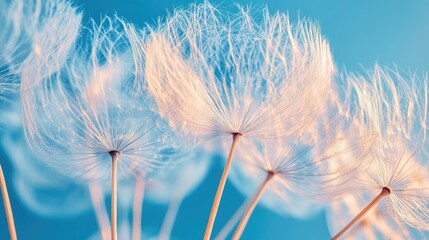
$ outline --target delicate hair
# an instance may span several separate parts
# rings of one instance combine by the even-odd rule
[[[118,177],[124,177],[151,171],[167,165],[171,160],[170,156],[180,152],[178,139],[168,127],[158,116],[150,98],[141,91],[135,90],[136,82],[145,81],[140,67],[144,59],[142,54],[133,48],[136,34],[132,36],[133,28],[122,20],[104,17],[99,25],[93,22],[92,27],[85,29],[66,62],[56,71],[48,74],[40,68],[34,69],[29,65],[23,76],[22,113],[27,141],[32,150],[49,165],[66,174],[87,179],[98,179],[108,177],[110,173],[111,158],[110,151],[117,151],[121,153],[118,163]]]
[[[11,182],[19,199],[28,209],[37,214],[48,217],[70,217],[78,215],[91,210],[91,204],[90,195],[86,183],[82,184],[77,182],[70,178],[62,175],[49,168],[29,150],[24,137],[21,124],[13,125],[9,124],[7,132],[2,135],[1,141],[5,154],[10,164],[14,168],[12,182]]]
[[[426,76],[420,78],[416,73],[407,74],[403,74],[397,69],[383,68],[376,64],[373,71],[367,71],[367,75],[348,74],[348,83],[350,87],[350,105],[355,105],[351,114],[355,116],[364,134],[373,134],[381,139],[385,139],[391,136],[399,136],[408,139],[416,139],[425,140],[427,128],[426,126],[428,111],[428,89]]]
[[[0,31],[0,99],[7,100],[10,96],[19,91],[20,79],[21,72],[25,70],[24,65],[36,64],[35,57],[38,57],[38,63],[44,62],[37,67],[49,72],[47,68],[52,63],[61,64],[66,57],[69,51],[77,37],[82,16],[79,12],[66,1],[60,0],[28,0],[30,1],[18,0],[14,1],[0,0],[0,22],[2,22],[2,27]]]
[[[317,25],[308,20],[301,20],[291,23],[287,15],[279,13],[270,14],[266,8],[261,13],[238,7],[238,13],[225,12],[206,2],[192,6],[188,9],[178,9],[157,29],[153,31],[147,43],[146,62],[147,87],[155,99],[162,115],[167,118],[173,127],[195,136],[210,136],[225,133],[239,133],[260,138],[274,138],[294,133],[315,119],[324,103],[335,69],[328,43],[322,36]]]
[[[420,230],[429,231],[429,200],[428,169],[424,163],[418,157],[418,147],[412,149],[402,138],[389,138],[383,142],[383,148],[374,147],[366,157],[366,163],[359,171],[354,182],[351,190],[348,195],[344,195],[338,203],[333,203],[333,206],[339,207],[347,199],[359,202],[358,207],[363,207],[363,203],[367,204],[379,194],[384,187],[388,188],[390,193],[381,200],[377,205],[376,209],[369,213],[368,219],[375,219],[374,213],[377,213],[382,220],[378,220],[373,223],[369,222],[368,231],[376,224],[380,226],[375,228],[380,234],[386,234],[383,227],[396,226],[395,233],[388,233],[397,235],[408,234],[412,231],[407,226]],[[333,209],[329,217],[337,220],[329,220],[334,229],[343,226],[338,226],[338,215],[344,215],[344,211],[337,210]],[[348,214],[359,212],[355,209]],[[349,220],[354,216],[350,216]]]
[[[418,157],[419,147],[414,148],[410,148],[406,142],[401,139],[391,139],[384,141],[383,151],[376,149],[368,156],[370,157],[368,165],[359,179],[361,184],[374,195],[378,193],[382,187],[388,187],[391,192],[383,202],[385,213],[402,222],[414,228],[422,230],[429,230],[429,172],[426,166],[426,161],[422,162]]]
[[[373,207],[375,208],[368,212],[362,220],[358,223],[344,236],[344,240],[359,239],[377,240],[378,239],[410,239],[413,234],[409,229],[405,227],[403,223],[397,221],[396,219],[384,216],[381,208],[379,207]],[[355,216],[361,211],[370,200],[364,197],[360,197],[352,194],[347,194],[337,201],[331,203],[327,210],[327,215],[328,227],[332,235],[337,233],[343,227]]]
[[[390,192],[379,204],[381,213],[388,215],[403,225],[407,225],[420,230],[427,230],[429,226],[428,175],[426,156],[422,150],[426,135],[427,103],[427,82],[426,78],[419,79],[416,74],[406,75],[400,74],[398,70],[383,68],[376,65],[373,72],[368,72],[368,77],[350,74],[348,79],[350,86],[349,104],[356,105],[349,108],[356,124],[351,125],[352,128],[357,128],[361,136],[362,143],[370,141],[370,149],[360,154],[365,162],[360,169],[356,178],[350,186],[350,193],[354,196],[366,196],[370,200],[379,194],[384,187],[388,188]]]
[[[246,141],[244,147],[237,150],[237,160],[234,165],[231,175],[232,182],[247,195],[251,194],[257,189],[257,185],[269,174],[273,175],[268,184],[262,199],[262,203],[277,212],[302,217],[312,213],[320,207],[320,203],[330,200],[345,192],[349,185],[345,183],[356,177],[356,169],[361,166],[359,159],[351,159],[343,162],[343,155],[347,157],[350,152],[358,151],[358,146],[354,145],[345,138],[341,138],[331,132],[335,131],[331,129],[331,131],[314,139],[312,135],[304,135],[300,137],[291,137],[272,140],[256,141]],[[330,168],[331,163],[335,162],[336,168]]]

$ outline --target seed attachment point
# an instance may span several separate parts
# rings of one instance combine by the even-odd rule
[[[392,191],[391,188],[390,188],[386,186],[385,185],[382,189],[382,191],[380,195],[384,196],[382,197],[390,195]]]
[[[109,155],[112,157],[121,155],[121,152],[116,150],[111,150],[113,151],[109,151]]]

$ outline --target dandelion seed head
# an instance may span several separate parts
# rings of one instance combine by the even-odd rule
[[[410,150],[406,143],[399,141],[389,141],[389,145],[385,147],[384,152],[378,151],[371,153],[368,165],[360,180],[373,195],[380,191],[384,187],[390,188],[390,194],[385,197],[385,211],[394,218],[414,228],[422,230],[428,230],[429,217],[428,187],[427,180],[429,176],[427,169],[418,159],[415,154],[418,149],[414,150]]]
[[[178,146],[182,146],[167,125],[157,115],[148,96],[134,91],[136,82],[143,81],[141,72],[136,72],[135,65],[142,63],[141,56],[133,51],[131,42],[135,40],[125,30],[129,26],[122,20],[105,17],[100,24],[93,23],[91,28],[85,29],[66,62],[55,72],[49,75],[39,71],[34,86],[34,73],[23,74],[23,87],[22,108],[27,140],[32,150],[44,159],[46,163],[61,172],[82,179],[103,179],[110,176],[111,162],[110,151],[121,153],[118,163],[118,177],[124,177],[138,175],[142,172],[149,172],[167,166],[171,159],[167,157],[181,151]],[[29,84],[35,87],[26,88]],[[45,63],[44,58],[40,62]]]
[[[82,15],[66,1],[54,0],[42,1],[38,0],[24,1],[20,0],[14,1],[6,1],[2,0],[0,4],[1,5],[0,16],[2,24],[2,30],[0,30],[0,48],[1,52],[0,57],[0,97],[3,101],[10,100],[19,89],[21,72],[26,69],[22,67],[29,61],[36,65],[36,62],[31,60],[36,56],[39,60],[44,59],[44,64],[39,65],[40,71],[49,71],[49,65],[54,63],[61,64],[61,59],[65,59],[71,46],[77,37],[77,33],[80,26]]]
[[[384,69],[376,65],[374,71],[368,73],[368,77],[353,75],[349,78],[352,92],[350,99],[357,105],[352,115],[356,124],[352,127],[358,127],[361,136],[371,136],[370,148],[359,155],[364,162],[357,179],[351,186],[353,195],[364,195],[370,200],[375,198],[384,189],[388,189],[388,193],[380,202],[380,212],[384,215],[390,216],[395,222],[421,230],[427,230],[428,224],[427,171],[425,167],[426,157],[421,150],[426,137],[426,125],[425,121],[427,113],[427,84],[425,79],[420,79],[414,74],[406,76],[393,69]],[[407,80],[408,76],[411,81]]]
[[[246,194],[252,194],[268,174],[273,174],[273,177],[270,179],[261,201],[271,208],[284,213],[300,217],[303,217],[315,212],[321,206],[316,204],[316,200],[323,201],[339,194],[338,192],[345,191],[344,186],[344,179],[349,179],[353,177],[353,171],[360,165],[355,163],[351,164],[350,161],[342,162],[337,156],[348,152],[351,149],[341,146],[342,142],[328,135],[321,137],[316,141],[311,141],[305,138],[312,136],[306,135],[299,137],[259,142],[247,140],[244,144],[247,146],[237,150],[237,163],[233,164],[233,169],[231,173],[231,178],[234,184]],[[335,161],[339,165],[341,170],[323,167],[330,161]],[[332,153],[325,153],[326,149],[334,149],[338,149]],[[343,181],[331,181],[336,178],[340,178]]]
[[[317,103],[324,102],[324,89],[328,88],[335,70],[328,45],[316,26],[305,20],[292,24],[287,16],[279,13],[270,16],[267,10],[262,12],[263,17],[258,19],[252,11],[242,8],[236,13],[226,13],[207,2],[193,6],[188,9],[178,9],[153,33],[148,41],[146,56],[146,71],[149,92],[153,95],[161,112],[173,127],[195,136],[207,136],[236,133],[261,138],[273,138],[293,133],[314,118]],[[316,92],[321,93],[320,101],[310,101],[310,96]]]
[[[419,239],[417,234],[411,231],[404,226],[404,224],[388,216],[385,216],[381,211],[380,207],[375,207],[371,210],[370,210],[358,224],[351,228],[347,235],[343,236],[345,240],[352,239],[369,239],[373,240],[380,239]],[[353,217],[357,215],[360,210],[367,204],[368,199],[350,194],[346,194],[342,199],[332,203],[328,210],[327,220],[330,232],[334,234],[341,230]]]
[[[16,190],[17,195],[23,204],[32,211],[38,214],[49,217],[71,217],[91,209],[90,197],[86,184],[80,184],[71,179],[56,172],[49,168],[35,156],[31,152],[26,145],[24,135],[22,131],[22,122],[19,120],[16,125],[9,125],[8,131],[1,137],[1,142],[4,147],[4,151],[15,171],[12,180],[13,185]],[[3,113],[5,117],[10,114],[15,115],[14,111],[7,113]]]
[[[298,193],[293,191],[295,184],[284,181],[275,174],[274,175],[268,184],[260,200],[261,206],[279,214],[301,218],[306,217],[316,212],[320,207]],[[230,173],[229,179],[238,190],[247,197],[251,197],[256,191],[258,187],[264,180],[268,172],[254,165],[242,162],[243,161],[235,161],[232,166]]]

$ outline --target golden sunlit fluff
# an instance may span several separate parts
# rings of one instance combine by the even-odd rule
[[[309,119],[313,119],[318,105],[324,103],[335,69],[328,44],[315,24],[307,20],[298,20],[292,24],[286,14],[270,14],[266,8],[260,14],[240,7],[237,13],[224,13],[206,2],[187,9],[178,9],[154,32],[148,41],[146,70],[149,92],[154,95],[162,115],[171,121],[176,128],[184,127],[186,132],[193,135],[217,135],[227,133],[240,133],[246,136],[268,138],[273,138],[294,133],[305,125]]]
[[[266,8],[261,12],[255,12],[238,6],[237,12],[224,12],[207,2],[184,9],[176,9],[151,35],[147,41],[146,54],[146,71],[148,91],[153,95],[161,114],[173,128],[191,136],[204,137],[224,135],[233,135],[233,141],[230,153],[217,192],[204,239],[210,238],[212,227],[236,145],[239,138],[243,137],[271,139],[296,133],[316,119],[322,105],[326,100],[335,69],[328,43],[321,35],[317,26],[310,21],[298,20],[293,24],[287,15],[279,13],[270,14]]]
[[[428,170],[425,165],[426,161],[420,162],[416,152],[420,149],[409,149],[406,144],[407,143],[394,140],[387,142],[383,152],[376,151],[368,156],[373,159],[369,159],[369,164],[364,170],[363,176],[358,180],[369,190],[374,194],[381,191],[383,187],[389,188],[390,194],[385,197],[386,213],[404,222],[408,225],[415,228],[423,230],[429,230],[429,179]]]
[[[208,218],[203,239],[211,240],[218,211],[233,206],[219,207],[228,178],[245,199],[235,214],[225,214],[230,217],[215,239],[240,239],[253,212],[260,203],[274,212],[303,219],[328,205],[328,221],[332,239],[419,239],[429,228],[429,180],[427,132],[429,97],[427,77],[377,65],[363,74],[345,72],[336,80],[336,68],[328,42],[315,21],[278,12],[269,12],[268,7],[254,8],[238,5],[224,9],[205,1],[177,8],[155,24],[139,28],[116,16],[82,22],[83,14],[65,0],[0,0],[0,121],[1,143],[15,171],[5,175],[13,178],[15,195],[22,199],[24,204],[40,215],[57,217],[78,215],[93,207],[100,230],[90,239],[139,239],[152,237],[162,239],[177,238],[175,230],[184,225],[175,224],[182,202],[198,187],[211,198],[213,181],[203,181],[206,175],[216,175],[217,165],[224,164]],[[0,164],[0,187],[11,240],[17,238],[5,177]],[[157,204],[168,204],[163,223],[151,217],[142,218],[147,200]],[[197,226],[202,222],[192,215],[205,205],[205,199],[184,214]],[[111,201],[110,216],[106,208],[106,197]],[[191,234],[196,237],[202,229],[198,227]],[[65,188],[75,189],[57,196]],[[154,223],[160,223],[159,229],[152,229]]]
[[[303,197],[303,192],[308,193],[312,191],[305,186],[301,186],[296,182],[302,182],[304,176],[300,175],[300,168],[303,168],[301,173],[308,172],[305,166],[311,162],[311,147],[302,145],[297,146],[285,141],[275,140],[277,141],[258,142],[254,142],[247,144],[245,149],[239,149],[237,152],[237,160],[233,164],[230,175],[230,180],[238,190],[246,195],[246,198],[251,198],[256,192],[259,186],[263,184],[269,176],[269,179],[261,196],[260,203],[264,206],[280,214],[296,216],[302,218],[311,213],[318,208],[310,200]]]
[[[361,165],[357,158],[345,162],[341,157],[344,153],[347,157],[350,151],[356,151],[356,146],[351,145],[345,138],[339,138],[335,135],[324,134],[320,133],[318,141],[311,140],[312,135],[268,141],[247,143],[245,148],[237,149],[237,160],[231,177],[235,186],[249,196],[250,203],[239,224],[233,239],[239,239],[252,212],[259,200],[265,205],[277,212],[302,218],[316,211],[322,204],[345,192],[348,184],[345,184],[346,179],[353,179],[357,170]],[[333,160],[338,168],[329,168]]]
[[[401,74],[397,69],[382,68],[376,64],[373,71],[367,71],[368,77],[351,74],[347,77],[352,90],[350,98],[345,103],[352,107],[355,106],[354,115],[360,124],[361,134],[372,134],[381,141],[392,136],[399,136],[408,139],[415,138],[425,141],[427,128],[426,124],[428,113],[428,94],[427,77],[418,77],[417,74]]]
[[[418,239],[418,233],[412,233],[403,225],[405,224],[390,217],[386,217],[382,208],[376,206],[366,214],[359,223],[356,223],[342,239],[346,240],[361,239],[371,240],[384,239],[398,240],[407,239]],[[334,234],[338,232],[344,226],[368,203],[368,199],[362,196],[357,196],[350,194],[343,196],[341,200],[334,202],[328,207],[327,214],[328,226],[331,233]]]
[[[365,165],[359,169],[359,177],[352,181],[350,187],[350,193],[354,195],[362,194],[372,200],[356,217],[332,239],[337,239],[362,218],[372,208],[376,206],[386,206],[382,213],[393,217],[395,220],[420,230],[427,230],[429,225],[428,178],[425,157],[422,152],[421,148],[426,137],[427,97],[427,80],[417,81],[415,75],[410,75],[411,82],[406,82],[406,77],[402,77],[397,70],[383,69],[378,66],[369,75],[370,81],[365,80],[365,77],[350,75],[349,81],[352,90],[350,99],[356,99],[354,112],[361,136],[370,136],[372,144],[369,150],[363,154]]]
[[[368,156],[368,164],[360,170],[361,172],[354,185],[354,189],[351,194],[347,195],[340,201],[347,206],[349,212],[345,214],[344,208],[338,208],[341,203],[333,203],[328,220],[334,234],[342,228],[346,223],[352,219],[353,214],[357,215],[361,209],[355,209],[364,206],[370,202],[374,204],[362,218],[361,222],[356,222],[347,234],[362,236],[363,233],[369,239],[368,234],[373,234],[380,237],[392,239],[409,238],[412,233],[412,229],[407,229],[407,226],[420,230],[427,231],[429,220],[429,205],[428,196],[429,198],[428,170],[424,163],[420,163],[415,151],[419,149],[410,150],[406,143],[398,139],[391,139],[386,141],[383,153],[380,151],[371,152]],[[345,220],[344,215],[350,218]]]
[[[343,183],[340,181],[325,180],[331,175],[344,178],[346,174],[351,174],[360,165],[356,163],[337,163],[340,167],[334,170],[323,166],[330,161],[337,161],[339,155],[346,154],[353,148],[345,144],[342,139],[335,139],[335,136],[327,136],[318,141],[309,144],[309,140],[301,138],[291,138],[260,142],[256,141],[246,144],[246,148],[237,149],[237,159],[233,179],[237,188],[242,189],[253,187],[252,193],[258,188],[248,183],[257,181],[271,176],[264,192],[282,199],[284,209],[284,213],[303,217],[307,214],[311,213],[311,208],[296,208],[296,204],[306,204],[304,199],[313,204],[318,201],[330,197],[342,187]],[[294,195],[297,199],[301,199],[299,203],[295,203],[293,199]],[[282,213],[282,209],[278,207],[276,210]],[[247,186],[243,186],[247,181]],[[243,178],[241,182],[238,179]],[[320,152],[323,148],[324,152]]]

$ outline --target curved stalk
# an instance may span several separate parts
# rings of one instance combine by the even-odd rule
[[[384,197],[389,195],[391,192],[390,188],[386,187],[383,187],[383,188],[379,195],[376,196],[365,208],[361,210],[358,215],[354,218],[339,232],[330,240],[337,240],[352,226],[357,222],[370,210]]]
[[[233,156],[239,139],[242,134],[240,133],[233,133],[233,139],[228,157],[227,161],[222,174],[220,181],[218,185],[217,191],[213,202],[211,211],[206,228],[204,238],[204,240],[208,240],[210,239],[217,213],[222,196],[223,192],[231,165]]]
[[[8,224],[9,231],[10,237],[11,240],[16,240],[17,236],[15,226],[14,219],[11,206],[7,189],[6,183],[1,165],[0,166],[0,181],[1,189],[5,211],[6,216]]]
[[[238,240],[241,236],[245,228],[250,217],[253,212],[263,193],[268,183],[272,178],[274,176],[274,172],[269,171],[264,181],[259,188],[257,192],[250,203],[243,216],[232,238],[234,240]]]

